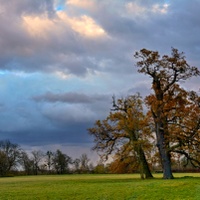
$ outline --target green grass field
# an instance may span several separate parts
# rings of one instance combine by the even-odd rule
[[[155,174],[156,179],[148,180],[140,180],[138,175],[73,175],[31,176],[12,177],[6,178],[0,178],[0,200],[62,200],[122,200],[141,199],[150,200],[148,199],[157,200],[196,200],[200,200],[200,174],[175,174],[175,180],[165,180],[161,179],[162,174]]]

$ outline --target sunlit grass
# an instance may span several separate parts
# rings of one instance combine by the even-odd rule
[[[155,174],[156,179],[146,180],[140,180],[140,176],[135,174],[127,175],[78,175],[46,176],[28,176],[4,178],[0,178],[0,200],[23,200],[28,199],[30,200],[35,199],[58,200],[62,199],[69,200],[84,200],[88,199],[95,200],[111,200],[150,199],[171,199],[176,200],[174,199],[186,200],[200,199],[200,174],[186,173],[188,174],[175,174],[175,180],[162,180],[162,174]]]

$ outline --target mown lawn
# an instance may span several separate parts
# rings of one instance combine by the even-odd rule
[[[155,174],[156,179],[148,180],[140,180],[138,175],[82,175],[38,176],[28,176],[4,178],[0,178],[0,200],[39,200],[90,200],[122,200],[141,199],[150,200],[148,199],[157,200],[177,200],[175,199],[184,200],[200,200],[200,174],[190,174],[175,174],[175,180],[165,180],[161,179],[161,174]]]

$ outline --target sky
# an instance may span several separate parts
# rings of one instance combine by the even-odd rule
[[[151,92],[151,81],[149,77],[138,73],[135,65],[137,61],[133,56],[135,52],[143,48],[160,52],[161,55],[171,53],[171,46],[185,52],[188,63],[200,68],[200,0],[86,0],[0,0],[0,140],[9,139],[12,143],[17,143],[28,151],[39,149],[43,151],[60,149],[75,158],[86,152],[92,160],[97,159],[97,155],[90,149],[94,145],[93,138],[88,134],[87,129],[93,126],[96,120],[105,118],[109,113],[112,106],[112,96],[122,97],[139,92],[145,96]],[[199,78],[189,79],[184,85],[187,89],[199,91]]]

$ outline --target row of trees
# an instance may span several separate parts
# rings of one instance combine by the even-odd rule
[[[132,160],[137,160],[139,164],[138,166],[141,174],[141,178],[152,178],[151,168],[151,163],[158,163],[162,169],[164,179],[173,179],[172,169],[172,165],[175,161],[176,164],[181,161],[185,166],[189,164],[194,167],[200,168],[200,98],[197,92],[193,91],[188,91],[181,87],[180,83],[189,79],[194,76],[199,76],[200,72],[198,68],[190,66],[185,59],[184,53],[179,53],[177,49],[172,48],[171,56],[165,55],[161,57],[157,51],[152,51],[143,49],[135,53],[134,57],[140,60],[136,64],[139,72],[149,76],[152,80],[152,93],[147,96],[143,99],[139,94],[137,94],[116,100],[113,96],[113,108],[108,117],[104,120],[97,120],[94,127],[89,129],[89,133],[93,136],[95,145],[93,149],[99,152],[103,159],[107,159],[109,155],[114,155],[123,160],[127,159]]]
[[[58,149],[56,152],[48,151],[45,153],[40,150],[35,150],[30,153],[28,153],[24,150],[17,144],[12,143],[8,140],[0,141],[0,176],[6,176],[15,171],[19,171],[24,174],[28,175],[49,174],[55,173],[55,174],[78,173],[88,173],[92,169],[92,165],[89,163],[90,159],[88,158],[87,154],[82,154],[80,157],[73,160],[72,158]]]

